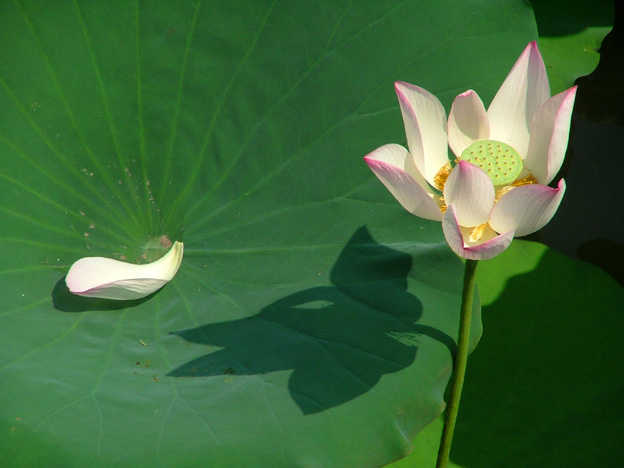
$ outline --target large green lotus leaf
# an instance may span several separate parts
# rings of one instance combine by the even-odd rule
[[[619,351],[624,328],[622,313],[624,290],[613,278],[591,264],[573,260],[542,245],[530,242],[516,242],[510,250],[491,262],[483,262],[477,277],[484,304],[484,338],[471,358],[460,418],[457,427],[454,460],[465,467],[505,467],[516,468],[558,466],[581,468],[592,466],[618,466],[624,456],[620,435],[624,430],[624,376]]]
[[[404,141],[401,117],[391,84],[398,79],[416,83],[441,96],[447,108],[456,93],[475,87],[488,102],[526,43],[537,35],[532,14],[524,1],[384,2],[228,2],[26,1],[2,1],[0,64],[1,238],[0,271],[3,305],[0,315],[0,459],[5,466],[114,466],[317,467],[380,466],[406,454],[416,433],[441,413],[457,327],[463,265],[446,247],[439,224],[420,220],[404,212],[363,164],[362,156],[383,143]],[[80,257],[98,255],[139,263],[159,257],[173,240],[185,241],[185,258],[176,278],[160,292],[137,302],[113,302],[70,296],[63,281],[70,265]],[[481,334],[477,303],[472,346]]]
[[[537,243],[515,239],[511,246],[496,259],[480,262],[476,273],[483,306],[484,333],[476,351],[470,356],[451,457],[457,465],[466,468],[538,468],[556,466],[583,468],[590,466],[619,466],[624,455],[620,434],[624,432],[624,406],[620,400],[624,390],[624,373],[619,352],[624,326],[621,310],[624,302],[624,291],[615,280],[595,266],[569,258]],[[391,465],[395,468],[433,467],[442,429],[442,418],[425,428],[414,440],[414,452],[408,457]]]
[[[600,59],[599,51],[602,41],[612,28],[614,19],[614,3],[610,0],[597,0],[590,2],[583,0],[531,0],[534,9],[540,37],[539,44],[548,71],[552,93],[556,94],[574,85],[577,78],[592,73],[596,67]]]
[[[396,462],[386,465],[386,468],[432,468],[436,466],[437,457],[444,423],[444,414],[422,430],[416,437],[413,442],[413,450],[408,456]],[[449,460],[446,468],[463,468]]]

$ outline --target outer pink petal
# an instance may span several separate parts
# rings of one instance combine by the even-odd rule
[[[449,205],[443,216],[442,225],[445,237],[449,245],[454,252],[461,257],[473,260],[485,260],[490,259],[496,256],[506,249],[510,244],[514,236],[514,232],[510,231],[500,235],[481,244],[473,246],[469,246],[465,244],[460,226],[457,220],[455,209],[453,205]]]
[[[535,42],[531,42],[525,49],[500,88],[487,111],[490,123],[490,139],[504,142],[512,146],[524,157],[527,153],[529,145],[530,126],[533,116],[541,105],[549,99],[550,93],[548,79],[543,61]]]
[[[549,99],[543,106],[538,109],[531,123],[531,139],[525,165],[541,184],[547,185],[551,182],[558,172],[562,165],[567,147],[570,127],[571,116],[577,87],[575,86]]]
[[[445,184],[444,191],[444,198],[447,205],[453,205],[456,211],[459,224],[463,226],[470,227],[479,225],[487,221],[494,204],[495,196],[495,189],[492,182],[485,172],[478,167],[466,161],[459,161],[449,176]]]
[[[517,236],[524,236],[532,233],[540,229],[547,224],[556,212],[565,192],[565,182],[562,178],[559,182],[557,189],[541,185],[526,185],[514,188],[500,199],[492,211],[489,223],[497,232],[503,232],[509,230],[515,230]]]
[[[443,106],[435,96],[423,89],[413,85],[401,82],[396,82],[395,89],[399,100],[405,127],[409,150],[420,173],[433,185],[434,175],[448,162],[447,119]]]
[[[442,217],[440,209],[432,197],[405,169],[401,161],[409,157],[409,153],[403,148],[398,145],[385,145],[366,156],[364,160],[375,174],[404,208],[414,215],[431,220],[440,221]]]
[[[388,144],[379,148],[365,157],[370,158],[393,165],[401,169],[410,175],[428,194],[433,195],[433,191],[423,176],[416,167],[412,156],[403,146],[395,144]]]
[[[450,147],[456,156],[460,157],[463,151],[469,146],[476,141],[489,139],[489,120],[483,104],[477,93],[471,90],[457,96],[454,101],[449,115],[448,124],[448,142]]]

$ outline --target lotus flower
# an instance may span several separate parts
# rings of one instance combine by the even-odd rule
[[[139,299],[149,295],[161,288],[174,277],[180,266],[183,255],[183,243],[175,242],[171,249],[160,259],[148,264],[139,265],[127,263],[103,257],[85,257],[75,262],[71,267],[66,278],[66,283],[70,291],[77,295],[118,300],[130,300]]]
[[[565,191],[565,183],[562,178],[555,189],[548,186],[558,172],[564,160],[576,87],[551,97],[544,63],[535,42],[531,42],[523,52],[498,91],[487,111],[475,91],[469,90],[457,96],[453,103],[448,119],[439,100],[424,89],[402,82],[395,84],[404,122],[409,150],[395,144],[383,145],[363,159],[405,209],[417,216],[441,222],[446,239],[453,251],[461,257],[474,260],[489,259],[506,250],[514,236],[530,235],[548,223],[558,208]],[[448,146],[454,155],[449,159]]]

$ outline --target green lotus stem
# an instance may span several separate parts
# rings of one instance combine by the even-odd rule
[[[448,463],[455,426],[458,413],[466,369],[469,347],[473,300],[475,284],[475,274],[478,261],[466,259],[462,297],[458,341],[457,350],[454,363],[450,392],[445,414],[444,426],[437,459],[436,468],[445,468]]]

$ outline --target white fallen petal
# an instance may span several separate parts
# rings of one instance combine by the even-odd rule
[[[183,243],[175,242],[170,251],[157,261],[148,264],[138,265],[101,257],[85,257],[75,262],[71,267],[66,277],[66,285],[72,293],[81,296],[120,300],[129,300],[140,299],[153,293],[162,287],[176,275],[183,257]]]

